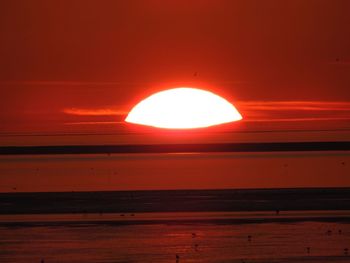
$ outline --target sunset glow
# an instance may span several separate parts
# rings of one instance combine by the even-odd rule
[[[194,88],[181,87],[167,90],[156,93],[139,102],[129,113],[125,121],[131,123],[157,127],[161,128],[178,129],[185,129],[206,127],[241,120],[242,116],[233,105],[223,98],[211,92]]]

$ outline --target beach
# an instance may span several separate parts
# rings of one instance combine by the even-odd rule
[[[212,213],[209,221],[198,216],[192,222],[184,220],[178,214],[174,220],[168,220],[172,215],[157,214],[161,218],[150,217],[146,219],[147,215],[141,215],[146,222],[138,221],[131,223],[131,215],[120,216],[113,220],[111,216],[97,215],[83,215],[80,221],[67,215],[60,223],[51,219],[45,221],[43,217],[30,220],[30,215],[25,218],[25,222],[33,223],[26,225],[18,222],[7,226],[3,224],[0,227],[0,262],[7,262],[61,262],[176,262],[176,255],[180,256],[178,262],[309,262],[349,262],[350,258],[345,249],[349,247],[350,241],[350,224],[346,222],[327,222],[314,220],[302,221],[264,222],[264,215],[256,215],[262,223],[244,223],[243,219],[240,223],[216,220]],[[341,214],[349,220],[349,215]],[[302,216],[305,217],[308,213],[304,212]],[[194,216],[187,215],[187,219]],[[133,218],[140,216],[136,214]]]
[[[277,189],[157,191],[61,193],[0,194],[1,209],[0,222],[0,262],[152,262],[257,262],[350,262],[349,250],[350,246],[350,211],[347,203],[349,190],[343,189]],[[96,196],[106,200],[115,200],[114,207],[109,201],[104,205],[97,205],[100,201]],[[10,213],[4,213],[14,202],[17,208]],[[76,203],[80,203],[83,211],[72,211]],[[271,209],[276,203],[285,208],[280,210]],[[305,209],[309,207],[322,207],[322,210]],[[56,199],[54,209],[48,204],[53,204]],[[292,198],[299,195],[299,200]],[[96,212],[97,207],[102,211]],[[294,206],[287,206],[293,202]]]

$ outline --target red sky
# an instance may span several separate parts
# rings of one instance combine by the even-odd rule
[[[350,2],[346,0],[236,1],[161,1],[157,0],[143,1],[39,1],[0,1],[0,145],[104,144],[113,143],[201,142],[346,140],[350,140],[350,15]],[[244,117],[242,122],[216,129],[202,130],[198,132],[177,134],[141,129],[123,123],[124,116],[136,102],[155,91],[178,86],[188,86],[209,89],[223,96],[235,104]],[[2,160],[0,166],[2,180],[28,189],[39,190],[20,176],[27,174],[34,176],[32,172],[25,172],[26,162],[15,163]],[[307,180],[301,175],[293,175],[294,180],[287,181],[286,186],[317,185],[317,181]],[[56,187],[60,180],[52,174],[52,188],[46,188],[41,184],[39,189],[64,190],[74,188],[67,178],[60,183],[70,185],[65,188]],[[320,175],[320,181],[327,185],[350,186],[347,179],[339,178],[330,183]],[[261,183],[253,172],[246,176],[253,176],[249,187],[267,187],[269,183]],[[223,179],[218,187],[234,187],[234,178],[229,183]],[[180,180],[176,185],[181,188],[192,187],[194,182],[187,184]],[[133,189],[132,183],[121,183],[114,187]],[[167,187],[150,182],[142,188]],[[142,179],[135,180],[134,188],[149,176],[145,175]],[[278,173],[274,172],[269,180],[271,186]],[[74,180],[85,181],[83,175],[76,175]],[[94,189],[98,183],[91,183],[86,189]],[[271,157],[267,162],[272,166],[275,158]],[[309,167],[306,160],[300,167]],[[227,171],[233,170],[228,161]],[[62,168],[67,166],[66,162],[61,161]],[[5,192],[10,185],[0,189]]]

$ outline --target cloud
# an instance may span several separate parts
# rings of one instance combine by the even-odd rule
[[[65,114],[81,116],[108,116],[125,115],[128,113],[127,112],[122,110],[118,110],[110,108],[96,108],[92,109],[82,108],[66,108],[62,110]]]
[[[237,101],[234,104],[243,116],[243,122],[299,122],[322,121],[350,121],[350,102],[330,101]],[[62,110],[65,114],[77,116],[88,116],[96,118],[87,121],[86,119],[82,122],[79,120],[66,124],[73,125],[83,125],[87,124],[91,125],[96,124],[110,124],[114,123],[112,120],[98,119],[100,117],[123,116],[127,115],[128,111],[115,107],[103,107],[101,108],[66,108]]]
[[[81,122],[65,122],[64,125],[73,125],[71,126],[80,125],[113,125],[125,123],[122,121],[83,121]]]
[[[305,117],[307,118],[274,118],[264,119],[260,118],[244,120],[244,121],[249,122],[297,122],[308,121],[306,122],[313,121],[350,121],[350,115],[349,117],[345,117],[343,118],[339,117],[329,118],[319,117],[311,118]]]
[[[249,110],[255,110],[278,111],[292,111],[290,110],[299,111],[350,111],[350,102],[340,102],[318,101],[238,101],[237,104],[244,109]]]
[[[328,101],[239,101],[236,103],[238,109],[244,117],[244,120],[250,122],[297,122],[320,121],[345,121],[350,120],[350,102]]]

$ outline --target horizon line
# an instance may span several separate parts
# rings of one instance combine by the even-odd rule
[[[0,155],[53,155],[76,154],[141,154],[164,153],[214,153],[237,152],[291,152],[320,151],[350,151],[350,141],[313,141],[311,142],[251,142],[229,143],[200,143],[190,144],[186,143],[180,144],[130,144],[108,145],[58,145],[36,146],[0,146]]]

